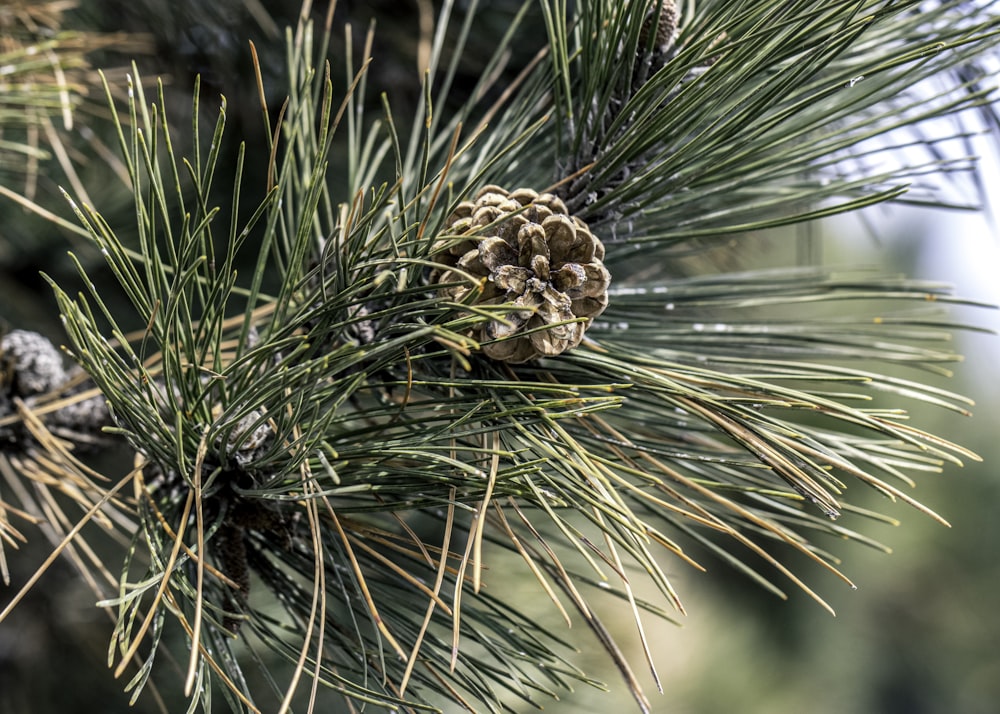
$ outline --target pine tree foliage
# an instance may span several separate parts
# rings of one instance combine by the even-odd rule
[[[993,118],[983,64],[1000,37],[997,3],[849,0],[791,2],[527,2],[513,15],[478,86],[459,103],[454,81],[480,11],[443,3],[430,44],[422,105],[414,118],[394,115],[390,95],[372,118],[365,56],[344,58],[341,78],[327,64],[334,8],[315,23],[308,2],[288,40],[288,99],[276,116],[262,103],[268,146],[241,148],[232,165],[219,159],[228,120],[224,99],[214,126],[205,126],[198,91],[190,120],[165,116],[163,88],[131,73],[125,101],[110,80],[104,84],[136,209],[132,226],[114,226],[85,198],[67,196],[83,234],[99,248],[132,308],[120,315],[79,267],[89,291],[74,296],[52,281],[75,362],[107,403],[111,422],[101,433],[129,444],[135,462],[86,501],[81,527],[64,527],[64,549],[80,543],[82,522],[99,517],[131,542],[102,602],[117,620],[108,659],[138,698],[177,631],[188,645],[174,652],[191,710],[210,710],[215,696],[233,711],[315,710],[330,689],[350,704],[420,712],[456,703],[474,711],[523,710],[590,678],[574,666],[565,640],[490,594],[490,552],[512,551],[567,622],[582,622],[613,658],[641,710],[651,710],[638,681],[587,597],[596,589],[618,596],[637,626],[684,609],[667,571],[719,558],[783,597],[789,584],[826,603],[789,565],[803,555],[850,585],[824,534],[882,547],[862,534],[865,518],[889,518],[850,505],[862,486],[941,519],[910,494],[914,478],[976,456],[908,422],[906,407],[915,400],[967,415],[971,400],[922,383],[919,374],[949,372],[951,324],[939,308],[964,302],[938,283],[814,267],[734,273],[688,259],[726,239],[735,251],[750,233],[894,200],[950,205],[976,185],[964,147],[970,113]],[[503,64],[529,23],[544,23],[548,43],[517,73]],[[270,155],[265,187],[244,185],[247,150]],[[642,601],[633,589],[640,575],[660,590],[661,602]],[[23,400],[6,422],[35,423],[37,412]],[[584,287],[603,270],[611,277],[602,294]],[[178,132],[190,132],[191,156],[175,152]],[[504,347],[515,339],[538,348],[529,354]],[[942,120],[955,122],[948,138],[932,135]],[[6,505],[0,537],[19,538],[8,524]]]
[[[147,39],[138,35],[67,30],[65,15],[75,4],[58,0],[39,2],[12,0],[0,9],[0,125],[4,129],[0,140],[0,193],[16,201],[38,199],[40,173],[49,161],[55,160],[65,169],[74,187],[83,190],[67,152],[65,137],[74,127],[76,114],[92,103],[92,90],[100,87],[90,62],[94,53],[110,49],[135,56],[149,51]],[[18,191],[10,187],[19,184]]]

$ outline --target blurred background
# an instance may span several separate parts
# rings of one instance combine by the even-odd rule
[[[604,619],[626,647],[657,713],[994,714],[1000,710],[1000,537],[997,417],[1000,413],[1000,340],[986,333],[958,332],[957,347],[967,358],[938,386],[971,396],[978,402],[971,420],[919,406],[913,421],[978,453],[984,460],[923,477],[915,495],[952,523],[949,529],[902,505],[877,504],[901,522],[899,527],[869,523],[865,532],[893,549],[891,556],[853,543],[839,544],[844,572],[860,586],[856,592],[817,568],[805,577],[838,612],[833,618],[800,592],[782,602],[719,565],[703,575],[665,561],[690,614],[676,624],[645,620],[664,692],[660,695],[645,671],[630,615],[617,601],[604,601]],[[115,173],[111,137],[102,133],[103,95],[90,66],[107,67],[109,78],[120,78],[133,58],[145,76],[165,78],[168,113],[182,120],[188,115],[195,74],[201,76],[204,115],[214,121],[218,93],[227,95],[231,140],[259,138],[260,116],[246,39],[254,40],[276,108],[283,97],[283,27],[295,22],[299,3],[274,0],[182,0],[82,0],[77,9],[63,13],[57,3],[0,1],[0,29],[4,52],[14,52],[31,30],[47,38],[67,28],[84,33],[78,79],[89,98],[71,127],[57,117],[50,124],[74,153],[67,159],[31,160],[31,153],[0,161],[0,185],[68,217],[57,187],[79,181],[105,215],[127,226],[131,204]],[[806,236],[794,233],[753,236],[741,242],[733,260],[742,268],[795,265],[804,252],[830,265],[867,266],[955,284],[960,295],[987,303],[1000,304],[1000,237],[989,214],[878,207],[864,216],[832,219]],[[12,617],[0,625],[0,711],[8,714],[127,711],[129,699],[106,666],[110,623],[68,565],[56,564]],[[69,287],[79,280],[66,254],[73,249],[97,280],[103,276],[98,257],[82,241],[5,198],[0,203],[0,317],[7,327],[36,330],[62,342],[55,303],[39,270]],[[433,9],[428,1],[340,2],[334,26],[354,21],[356,41],[372,17],[379,21],[371,86],[387,88],[396,107],[418,100],[417,31]],[[611,692],[582,688],[562,701],[546,705],[548,713],[629,711],[633,706],[611,665],[579,624],[573,661],[608,684]],[[12,583],[0,591],[1,609],[52,548],[40,534],[29,530],[30,542],[9,555]],[[495,592],[512,601],[538,604],[538,619],[561,626],[532,577],[511,563],[524,578],[494,578]],[[46,130],[10,118],[19,109],[10,91],[0,103],[4,137],[45,145]],[[962,308],[953,313],[957,321],[1000,330],[997,310]],[[1000,184],[992,140],[981,141],[986,192]],[[500,27],[513,2],[495,2],[482,20]],[[470,56],[464,70],[470,85],[490,49],[481,57]],[[142,697],[132,711],[156,711],[151,697]],[[263,167],[265,157],[251,156],[250,173]],[[168,711],[184,711],[166,693]],[[313,13],[321,19],[327,8],[318,2]],[[490,563],[496,573],[505,569],[503,559]]]

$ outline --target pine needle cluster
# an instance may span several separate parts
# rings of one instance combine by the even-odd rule
[[[478,28],[479,3],[444,3],[426,40],[423,100],[412,118],[394,114],[392,96],[369,97],[367,51],[357,58],[349,25],[344,57],[329,63],[335,8],[316,16],[308,1],[288,38],[286,103],[275,113],[259,60],[254,66],[267,145],[241,147],[223,163],[228,118],[224,98],[210,127],[197,87],[190,120],[166,116],[164,88],[131,72],[124,93],[106,78],[104,86],[135,211],[131,225],[116,225],[83,197],[66,193],[81,235],[98,247],[129,305],[124,315],[78,263],[87,291],[73,295],[51,278],[73,358],[87,376],[50,385],[76,402],[100,395],[109,411],[90,431],[129,446],[134,462],[103,483],[43,429],[66,403],[43,409],[15,394],[1,422],[32,431],[11,443],[18,453],[59,453],[58,468],[78,475],[66,494],[85,493],[82,520],[63,522],[57,553],[80,546],[87,521],[98,518],[125,542],[122,562],[95,588],[116,622],[108,660],[138,698],[170,652],[193,711],[220,697],[232,711],[315,710],[332,690],[353,709],[435,710],[456,703],[472,711],[520,711],[592,679],[573,664],[565,640],[490,594],[490,553],[510,551],[567,622],[582,622],[612,658],[643,712],[652,707],[589,597],[596,590],[619,597],[646,645],[644,622],[685,610],[668,571],[721,559],[780,596],[790,585],[827,604],[792,566],[802,555],[849,585],[823,535],[865,542],[864,520],[888,518],[851,505],[851,494],[867,488],[943,520],[911,495],[913,478],[977,456],[909,422],[906,405],[919,401],[966,416],[972,401],[899,374],[900,367],[947,374],[953,326],[939,308],[965,302],[937,283],[811,266],[737,273],[690,259],[724,243],[734,252],[751,234],[892,200],[954,206],[953,187],[974,185],[972,160],[943,141],[968,141],[970,115],[993,116],[983,63],[1000,39],[997,3],[900,0],[690,1],[541,0],[515,9],[478,83],[456,101],[455,77]],[[539,24],[547,40],[523,67],[507,67],[513,48]],[[22,535],[7,520],[29,512],[0,501],[0,537],[11,544]],[[0,463],[6,482],[42,480],[7,455]],[[266,178],[246,175],[248,151],[267,154]],[[656,586],[660,602],[642,600],[633,585],[640,576]]]

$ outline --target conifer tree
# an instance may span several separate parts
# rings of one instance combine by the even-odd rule
[[[851,504],[864,488],[943,520],[911,494],[914,479],[977,456],[907,420],[907,407],[922,402],[966,416],[971,400],[896,373],[900,365],[939,375],[957,358],[945,344],[957,324],[920,308],[965,303],[942,284],[812,265],[739,272],[727,267],[754,235],[889,201],[953,206],[957,187],[975,187],[974,163],[945,140],[968,140],[972,119],[995,121],[985,65],[1000,36],[998,4],[931,0],[536,0],[490,7],[442,2],[418,45],[424,76],[413,116],[400,114],[391,88],[372,86],[374,28],[342,27],[334,8],[305,6],[287,37],[283,87],[253,47],[263,141],[233,144],[229,102],[195,87],[189,116],[173,116],[172,89],[133,66],[126,76],[101,75],[112,142],[130,197],[131,219],[120,221],[70,184],[63,209],[10,186],[2,191],[73,237],[81,292],[48,275],[65,331],[66,362],[49,340],[21,325],[4,334],[0,430],[0,569],[36,524],[75,565],[113,619],[109,663],[136,699],[157,685],[182,691],[192,712],[221,705],[240,713],[322,709],[339,696],[349,709],[523,711],[594,680],[575,665],[565,634],[531,620],[524,605],[491,596],[491,555],[512,553],[561,617],[608,652],[641,711],[655,710],[591,600],[598,590],[617,597],[648,653],[646,627],[685,608],[667,572],[724,562],[779,596],[796,587],[827,608],[821,591],[794,569],[803,556],[851,587],[823,534],[866,543],[865,520],[886,518]],[[113,442],[131,456],[116,472],[94,472],[85,451]],[[120,556],[113,562],[90,547],[88,536],[101,529],[114,534]],[[636,595],[640,578],[656,586],[655,602]],[[98,254],[114,281],[92,280]],[[12,618],[33,577],[0,614]],[[470,84],[469,57],[482,59]]]

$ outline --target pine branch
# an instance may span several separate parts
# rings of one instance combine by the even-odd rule
[[[204,136],[196,87],[189,157],[180,155],[160,84],[151,103],[135,70],[123,105],[104,83],[136,211],[126,232],[81,199],[72,208],[127,296],[132,314],[115,311],[79,263],[87,293],[73,296],[51,279],[75,357],[110,406],[114,434],[132,446],[136,461],[114,488],[132,487],[130,537],[115,594],[101,603],[117,612],[110,658],[118,675],[135,663],[134,696],[148,684],[169,627],[187,639],[184,691],[194,707],[210,708],[213,683],[235,711],[314,709],[320,685],[360,705],[430,711],[449,703],[492,712],[532,704],[590,678],[565,660],[566,642],[489,593],[491,553],[500,548],[517,555],[566,621],[583,620],[611,656],[643,711],[652,707],[587,596],[596,587],[626,602],[645,646],[643,617],[685,611],[659,551],[699,570],[702,554],[728,563],[780,596],[786,580],[829,608],[791,564],[801,555],[850,584],[818,536],[831,534],[882,549],[855,522],[886,518],[851,505],[853,490],[865,487],[943,520],[911,496],[913,478],[977,456],[906,421],[910,401],[967,415],[972,401],[923,382],[958,359],[946,342],[960,328],[938,309],[968,303],[937,283],[814,268],[689,276],[676,257],[715,238],[805,221],[905,196],[908,180],[970,168],[937,139],[926,141],[926,122],[992,109],[975,60],[995,47],[999,18],[990,2],[973,19],[959,2],[686,2],[613,3],[589,0],[571,18],[563,2],[520,7],[468,102],[448,112],[456,74],[480,10],[474,2],[456,30],[453,5],[445,3],[430,49],[422,103],[406,125],[385,96],[378,122],[365,116],[368,58],[348,56],[342,90],[324,63],[334,14],[317,30],[305,10],[288,46],[289,100],[273,118],[264,101],[264,68],[255,66],[270,161],[257,206],[245,210],[244,146],[229,167],[221,163],[228,107]],[[549,43],[515,74],[503,62],[529,23],[544,23]],[[882,157],[918,145],[926,155],[890,168],[871,168]],[[328,174],[346,133],[345,194]],[[632,587],[637,574],[650,579],[664,603],[642,601]],[[250,684],[254,665],[274,691]],[[103,492],[85,502],[97,518]],[[20,534],[0,520],[8,543]]]

